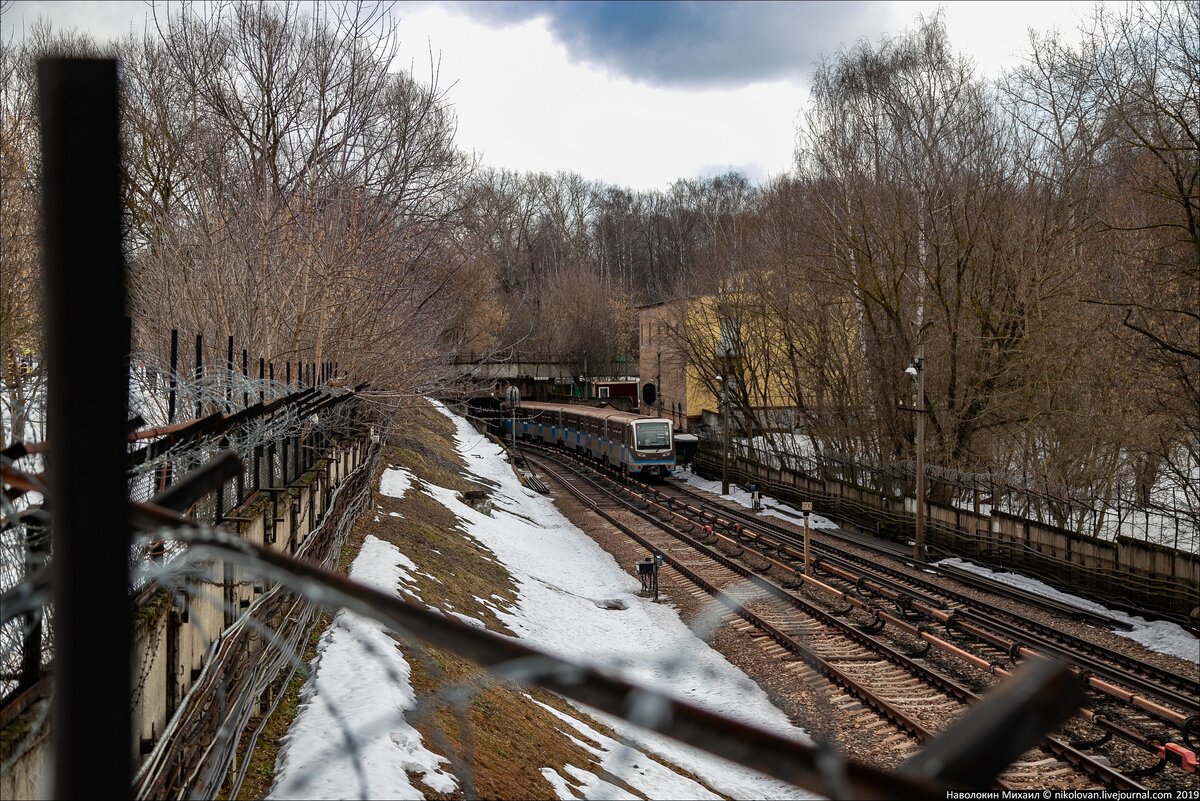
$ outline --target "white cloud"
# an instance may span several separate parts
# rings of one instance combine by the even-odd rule
[[[6,42],[11,34],[19,36],[30,28],[39,17],[45,18],[56,28],[78,28],[89,33],[100,42],[121,36],[132,31],[141,32],[151,13],[148,4],[134,0],[75,0],[71,2],[26,1],[14,2],[0,21],[0,29]]]
[[[1077,26],[1088,19],[1097,3],[1062,0],[973,0],[969,2],[931,2],[927,0],[900,0],[889,4],[894,31],[899,32],[913,25],[918,15],[932,16],[941,7],[945,15],[948,36],[955,48],[969,56],[983,73],[992,78],[998,77],[1001,69],[1019,64],[1028,48],[1028,28],[1047,32],[1055,27],[1073,42]]]
[[[662,188],[679,177],[693,177],[713,164],[744,165],[760,174],[778,174],[791,166],[795,115],[804,101],[804,89],[790,82],[757,84],[735,90],[680,91],[642,85],[598,68],[571,64],[565,48],[554,40],[541,18],[501,28],[489,27],[442,7],[425,7],[401,14],[402,66],[412,65],[419,77],[428,73],[429,47],[440,56],[443,81],[456,81],[450,96],[459,116],[459,143],[482,153],[485,164],[519,170],[573,170],[588,177],[637,188]]]

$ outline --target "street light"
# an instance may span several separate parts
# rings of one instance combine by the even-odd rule
[[[718,374],[715,378],[719,386],[718,393],[718,403],[722,428],[723,442],[722,467],[722,495],[728,495],[729,491],[728,466],[729,450],[729,415],[727,399],[727,387],[724,382],[724,377]]]
[[[924,344],[919,342],[916,356],[904,373],[916,381],[916,402],[915,411],[917,415],[916,428],[916,486],[915,490],[916,500],[915,523],[914,559],[919,562],[923,562],[925,558],[924,534],[925,514],[925,479],[924,456],[925,403],[924,380]]]

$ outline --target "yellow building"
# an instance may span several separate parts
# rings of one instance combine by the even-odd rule
[[[649,404],[654,414],[671,419],[677,431],[688,431],[690,421],[698,421],[706,408],[715,412],[717,407],[714,396],[703,383],[698,380],[679,335],[691,301],[687,299],[678,299],[639,307],[639,366],[643,403],[653,396],[653,401]],[[653,393],[646,392],[649,386],[655,387]],[[643,407],[643,414],[651,410]]]
[[[740,417],[735,428],[747,434],[771,430],[793,430],[802,424],[803,416],[827,406],[830,396],[830,365],[847,364],[855,339],[847,330],[838,330],[834,347],[828,347],[829,331],[815,331],[816,324],[807,324],[814,316],[799,314],[788,308],[788,298],[770,298],[764,303],[761,293],[735,291],[639,306],[639,355],[641,384],[655,386],[654,412],[673,420],[679,431],[704,423],[714,428],[719,425],[718,391],[727,389],[734,414]]]

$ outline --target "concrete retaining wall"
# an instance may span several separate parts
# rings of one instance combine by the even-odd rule
[[[932,503],[927,504],[926,543],[1001,568],[1019,568],[1065,590],[1082,590],[1090,596],[1115,604],[1174,614],[1197,615],[1200,557],[1164,546],[1121,537],[1111,542],[998,512],[988,515]],[[812,501],[820,513],[848,521],[887,539],[908,540],[915,531],[915,498],[888,496],[873,489],[782,468],[770,467],[739,457],[730,457],[729,475],[742,484],[753,482],[768,493],[789,501]],[[702,445],[695,462],[697,472],[718,476],[721,469],[719,450]]]

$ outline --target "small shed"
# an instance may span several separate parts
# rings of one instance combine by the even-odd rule
[[[640,379],[634,378],[603,379],[597,378],[590,381],[589,394],[590,398],[598,400],[628,399],[631,404],[636,405],[639,394]]]

